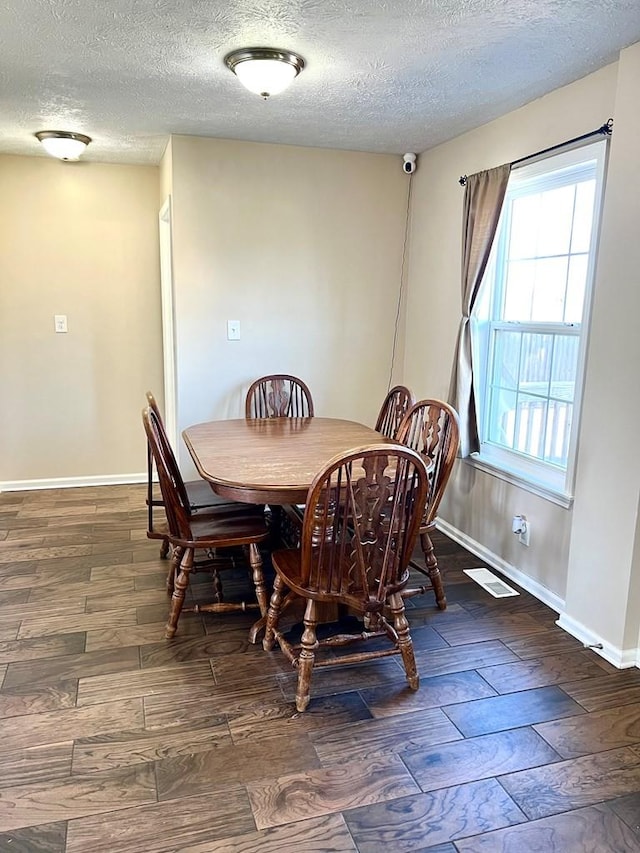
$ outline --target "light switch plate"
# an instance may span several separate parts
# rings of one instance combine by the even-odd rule
[[[227,320],[227,338],[229,341],[236,340],[240,340],[240,320]]]
[[[67,320],[67,315],[54,315],[54,327],[56,333],[68,333]]]

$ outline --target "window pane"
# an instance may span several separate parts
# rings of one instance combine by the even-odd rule
[[[511,208],[511,229],[508,256],[513,259],[530,258],[535,257],[537,244],[541,202],[542,198],[540,193],[514,199]]]
[[[553,350],[553,339],[552,335],[532,334],[522,334],[522,353],[520,373],[519,389],[529,393],[547,397],[549,392],[549,382],[551,374],[551,366]]]
[[[515,392],[501,390],[494,388],[491,392],[491,402],[489,416],[489,441],[513,450],[513,445],[516,415],[516,402],[517,396]]]
[[[572,252],[588,252],[590,248],[594,202],[596,183],[594,179],[577,184],[576,195],[576,200],[571,248]]]
[[[493,371],[492,384],[507,389],[516,389],[518,385],[521,334],[499,330],[495,332],[494,341]]]
[[[575,191],[574,184],[547,191],[542,194],[542,202],[540,212],[538,244],[536,252],[538,256],[548,256],[568,253],[570,248],[571,231]]]
[[[505,302],[502,316],[504,320],[512,322],[516,321],[523,322],[528,321],[531,317],[531,309],[535,279],[536,260],[511,261],[507,266],[505,290]]]
[[[535,321],[562,322],[564,315],[564,305],[567,276],[567,257],[559,258],[540,259],[535,262],[536,266],[534,290],[531,314],[531,319]]]
[[[555,341],[551,374],[550,396],[562,401],[572,402],[574,398],[576,377],[579,349],[579,338],[575,336],[562,336],[558,335]]]
[[[567,294],[565,304],[564,321],[570,323],[581,323],[582,320],[588,263],[588,254],[572,256],[569,262],[569,269],[567,287]]]
[[[518,394],[517,409],[515,444],[515,449],[532,456],[537,457],[542,457],[544,437],[547,413],[547,400],[522,394]]]
[[[548,407],[544,459],[552,464],[566,468],[568,460],[571,424],[573,411],[572,403],[550,400]]]

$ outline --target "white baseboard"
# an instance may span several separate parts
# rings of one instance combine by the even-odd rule
[[[556,624],[612,664],[618,668],[640,667],[640,648],[624,650],[617,648],[600,637],[581,623],[564,613],[565,602],[556,594],[504,560],[480,543],[442,519],[438,519],[437,528],[450,538],[511,579],[516,583],[559,614]]]
[[[559,614],[563,612],[565,603],[559,596],[506,561],[491,551],[486,547],[444,520],[438,519],[436,527],[450,538],[499,571]]]
[[[0,482],[0,492],[5,492],[62,488],[69,488],[93,486],[134,484],[147,482],[147,472],[141,473],[110,475],[98,475],[79,477],[72,477]]]
[[[640,650],[636,648],[623,650],[606,641],[584,625],[566,614],[561,614],[556,624],[582,642],[585,646],[590,648],[610,663],[619,668],[628,668],[640,665]]]

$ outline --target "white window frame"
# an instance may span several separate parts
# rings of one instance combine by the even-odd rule
[[[484,281],[478,303],[481,311],[472,314],[471,321],[474,373],[474,386],[481,443],[480,451],[467,458],[472,465],[566,507],[572,504],[588,341],[589,325],[596,266],[608,148],[607,138],[527,161],[513,170],[514,181],[510,181],[496,238],[485,276],[486,286],[494,285],[487,292]],[[580,173],[574,169],[578,164],[595,161],[596,185],[591,242],[587,270],[582,322],[575,324],[553,323],[516,323],[491,319],[494,312],[493,300],[502,294],[502,282],[495,286],[496,272],[504,258],[508,228],[502,228],[504,217],[510,215],[510,200],[527,193],[535,182],[537,190],[549,189],[562,183],[558,172],[572,167],[572,179]],[[539,460],[518,451],[500,447],[485,440],[487,428],[485,402],[491,365],[491,327],[509,329],[521,332],[576,334],[580,336],[567,469]],[[539,180],[544,174],[549,176],[547,180]]]

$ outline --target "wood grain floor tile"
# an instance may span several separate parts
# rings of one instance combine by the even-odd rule
[[[459,702],[465,702],[495,696],[495,691],[476,673],[471,671],[453,673],[421,679],[418,692],[410,690],[405,682],[399,681],[394,685],[383,688],[377,688],[362,690],[361,694],[371,711],[374,717],[386,717],[398,714],[404,714]]]
[[[496,781],[492,779],[402,798],[390,803],[383,803],[346,812],[345,818],[360,853],[380,853],[383,849],[399,853],[422,850],[466,836],[489,831],[524,821],[524,815]]]
[[[560,760],[558,754],[538,735],[531,728],[521,728],[457,741],[432,748],[419,748],[413,745],[403,754],[403,760],[424,792],[462,784],[476,780],[534,767]]]
[[[207,661],[198,661],[172,667],[162,667],[144,670],[133,670],[83,678],[79,680],[77,706],[97,704],[105,701],[108,696],[111,700],[150,696],[162,693],[172,689],[188,696],[191,691],[201,686],[207,686],[213,683],[212,671]]]
[[[249,783],[247,789],[258,830],[304,819],[343,811],[365,805],[398,799],[417,792],[417,786],[398,756],[392,755],[382,759],[354,762],[348,765],[341,765]]]
[[[226,839],[220,839],[215,842],[215,847],[207,842],[180,849],[180,853],[237,853],[358,853],[354,842],[342,816],[333,814],[301,821],[292,824],[265,829]]]
[[[168,562],[156,559],[146,562],[142,562],[138,563],[134,566],[131,562],[127,563],[102,566],[97,566],[90,569],[90,577],[91,581],[98,580],[106,580],[129,579],[133,576],[137,577],[141,575],[160,575],[166,578],[168,567]]]
[[[142,701],[138,698],[129,700],[105,702],[99,705],[50,711],[5,719],[2,724],[3,739],[0,743],[0,759],[4,749],[24,748],[121,730],[128,725],[142,728],[144,724]]]
[[[152,765],[140,765],[134,768],[93,774],[89,777],[75,777],[53,782],[10,787],[0,789],[0,833],[28,826],[60,820],[112,811],[156,801],[155,783]]]
[[[213,718],[199,724],[159,731],[136,730],[76,739],[74,745],[72,770],[73,774],[82,774],[111,769],[198,753],[226,746],[231,746],[232,742],[228,726],[224,717]]]
[[[566,678],[567,683],[562,684],[562,689],[589,711],[595,711],[618,707],[619,705],[640,703],[640,670],[634,669],[618,670],[608,675],[601,674],[596,678],[591,678],[585,682],[574,682]]]
[[[117,673],[139,668],[139,655],[137,647],[132,648],[100,651],[75,655],[71,655],[39,661],[22,662],[9,664],[2,688],[31,684],[55,683],[56,681],[90,677],[105,673]]]
[[[128,808],[108,814],[98,815],[70,821],[68,829],[66,853],[151,853],[183,853],[191,846],[200,844],[202,850],[216,851],[216,839],[233,837],[256,831],[244,786],[219,786],[213,793],[165,802]]]
[[[143,625],[136,625],[88,630],[86,640],[86,651],[92,650],[133,646],[145,647],[150,645],[157,646],[161,637],[164,642],[166,619],[162,622],[150,623]],[[204,636],[204,629],[200,620],[185,620],[181,625],[181,633],[182,637]]]
[[[534,819],[590,805],[637,791],[640,787],[640,762],[632,750],[624,748],[569,760],[546,766],[502,776],[500,782],[530,819]]]
[[[504,644],[523,660],[570,652],[584,650],[582,643],[562,630],[558,631],[548,631],[544,633],[521,638],[507,637],[503,638]],[[594,653],[594,658],[598,657]]]
[[[144,591],[121,592],[110,595],[96,595],[88,594],[86,600],[86,610],[90,613],[95,612],[125,609],[132,607],[136,608],[143,605],[156,604],[163,604],[166,611],[167,605],[167,595],[166,590],[146,590]]]
[[[499,640],[492,640],[483,642],[441,649],[437,654],[416,650],[416,659],[420,676],[427,677],[475,669],[479,667],[514,662],[520,659]]]
[[[8,665],[4,664],[0,666],[0,687],[2,686],[8,667]]]
[[[28,602],[17,604],[5,605],[0,609],[0,613],[3,620],[9,620],[13,621],[31,618],[47,618],[50,616],[54,618],[83,613],[85,609],[85,599],[81,597],[69,600],[63,603],[57,603],[54,605],[48,606],[38,602]]]
[[[176,663],[209,659],[213,660],[230,655],[242,654],[250,650],[248,636],[243,631],[241,635],[225,638],[224,636],[210,635],[199,637],[186,636],[180,632],[169,644],[164,640],[155,644],[145,646],[141,648],[141,662],[142,668],[155,667]],[[251,647],[251,653],[259,656],[263,653],[261,647]],[[185,632],[193,629],[193,621],[190,628],[185,627]]]
[[[520,825],[457,841],[456,845],[459,853],[526,853],[537,851],[541,853],[639,853],[640,842],[618,818],[605,806],[593,806],[564,814],[533,821]]]
[[[313,732],[310,737],[323,766],[375,759],[390,754],[400,754],[408,767],[408,756],[416,752],[420,754],[435,744],[441,744],[461,739],[461,735],[439,708],[408,714],[402,714],[392,717],[353,723]]]
[[[403,679],[403,669],[393,660],[377,660],[366,664],[314,670],[311,688],[311,694],[312,700],[317,697],[346,690],[350,691],[396,684]],[[277,676],[286,700],[294,701],[297,683],[297,673]],[[282,654],[276,651],[271,654]]]
[[[123,610],[89,614],[85,613],[45,618],[39,617],[23,619],[17,636],[22,639],[79,632],[97,631],[101,629],[116,629],[122,627],[136,625],[136,611],[132,608]],[[92,650],[87,647],[87,651]]]
[[[12,688],[3,688],[0,692],[0,719],[10,717],[65,709],[74,707],[77,693],[77,680],[71,679],[66,681],[59,681],[54,684],[33,684]]]
[[[479,674],[491,684],[497,692],[502,694],[574,680],[585,679],[601,676],[602,671],[594,660],[592,653],[583,651],[561,655],[551,655],[538,659],[485,667],[478,670]]]
[[[28,599],[28,589],[16,589],[4,590],[4,586],[0,578],[0,606],[0,614],[5,605],[25,603]],[[28,575],[28,577],[33,578],[33,575]]]
[[[640,792],[636,792],[627,796],[608,801],[606,805],[622,819],[632,831],[640,844]]]
[[[3,740],[3,750],[0,756],[0,788],[19,786],[47,782],[68,777],[70,773],[73,741],[53,743],[26,748],[10,748],[11,744]]]
[[[20,626],[20,621],[8,622],[2,621],[0,624],[0,644],[7,641],[12,641],[17,638]]]
[[[93,599],[118,598],[119,601],[123,595],[134,591],[134,584],[133,579],[127,580],[107,580],[92,582],[88,580],[61,585],[49,584],[39,587],[33,586],[29,600],[31,602],[64,600],[68,597],[76,597],[89,596]],[[120,608],[115,606],[107,609],[115,610]],[[87,597],[87,606],[89,601]]]
[[[224,779],[226,784],[245,783],[268,777],[281,776],[288,773],[312,771],[321,765],[307,736],[301,735],[295,737],[268,738],[262,744],[248,741],[238,745],[220,742],[208,751],[166,759],[156,763],[156,775],[159,800],[196,795],[210,790]]]
[[[451,646],[467,644],[496,639],[519,638],[544,632],[548,630],[527,613],[513,615],[507,614],[497,614],[489,618],[477,619],[460,619],[455,623],[439,626],[437,630]]]
[[[15,573],[11,576],[2,577],[2,585],[3,589],[20,590],[28,589],[29,593],[29,601],[39,601],[46,600],[46,596],[36,594],[35,590],[41,590],[45,588],[51,593],[53,598],[60,598],[60,586],[70,590],[71,585],[89,581],[89,569],[65,568],[58,568],[55,572],[49,571],[43,572],[38,569],[34,574]]]
[[[188,690],[184,686],[168,685],[156,695],[147,695],[144,701],[146,728],[150,730],[194,723],[207,719],[214,715],[224,714],[230,719],[241,716],[259,714],[267,703],[282,702],[282,694],[271,679],[222,687],[215,685],[212,679],[199,685],[189,685]]]
[[[640,743],[640,703],[589,713],[578,725],[575,719],[557,720],[534,726],[536,730],[563,758],[570,758],[630,745]]]
[[[354,692],[318,698],[304,714],[298,713],[293,705],[282,698],[270,698],[265,695],[260,704],[247,707],[235,714],[228,714],[228,725],[234,742],[238,744],[248,741],[262,742],[266,738],[287,736],[292,737],[324,730],[336,731],[341,726],[358,721],[371,720],[372,715],[359,694]]]
[[[64,557],[85,556],[91,554],[92,545],[81,545],[50,547],[16,547],[18,542],[6,540],[0,543],[0,563],[15,563],[25,561],[60,558]]]
[[[13,640],[0,642],[0,663],[9,663],[22,661],[41,660],[82,653],[85,647],[85,632],[76,633],[20,640]]]
[[[6,833],[0,833],[0,850],[9,853],[64,853],[66,838],[66,825],[64,821],[51,823],[20,829]]]
[[[584,709],[557,687],[551,686],[506,695],[448,706],[443,710],[466,737],[470,737],[577,715],[584,715]]]

